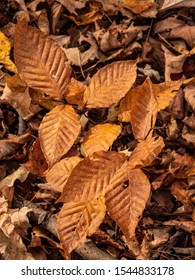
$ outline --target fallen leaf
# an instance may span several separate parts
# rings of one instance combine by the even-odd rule
[[[123,98],[129,89],[131,88],[135,81],[136,75],[136,65],[137,61],[117,61],[105,66],[98,71],[92,78],[89,87],[85,90],[84,95],[84,102],[86,103],[86,107],[89,108],[108,107],[115,104],[119,102],[121,98]]]
[[[94,152],[104,150],[102,151],[107,151],[112,144],[119,135],[121,133],[121,129],[120,125],[116,125],[107,123],[108,124],[100,124],[96,125],[89,130],[86,135],[83,141],[81,149],[85,156],[89,156],[93,154]]]
[[[29,158],[27,162],[23,164],[22,164],[27,170],[33,174],[35,174],[39,176],[42,176],[44,172],[48,169],[48,166],[43,153],[41,149],[39,138],[37,138],[35,142],[33,144],[29,154]]]
[[[48,183],[49,183],[51,187],[59,192],[62,192],[65,185],[72,171],[76,166],[82,159],[82,158],[76,156],[74,157],[64,158],[54,165],[50,170],[46,172],[46,179]]]
[[[186,153],[184,155],[180,155],[174,151],[172,152],[173,160],[170,165],[169,170],[173,175],[174,177],[179,178],[186,178],[190,176],[195,175],[195,158]]]
[[[0,63],[5,65],[5,66],[9,71],[14,72],[16,73],[17,71],[15,64],[10,60],[10,52],[11,48],[10,43],[7,37],[0,31]]]
[[[122,0],[121,3],[122,6],[129,9],[134,13],[136,14],[140,14],[140,13],[144,12],[155,5],[154,1],[150,0]]]
[[[27,25],[23,23],[18,23],[16,29],[15,39],[14,46],[14,55],[15,61],[19,74],[24,81],[30,86],[36,89],[43,91],[44,93],[57,100],[62,100],[66,93],[67,86],[70,81],[72,72],[71,67],[68,62],[65,54],[61,48],[50,38],[43,34],[42,32],[35,28]]]
[[[195,231],[195,222],[193,221],[183,221],[173,220],[169,220],[171,221],[167,221],[162,224],[170,226],[175,226],[181,228],[186,231],[191,233]]]
[[[83,98],[84,92],[86,88],[86,85],[78,81],[73,78],[72,77],[70,84],[68,85],[67,92],[68,92],[65,99],[66,99],[69,104],[76,104],[80,106],[83,106],[84,104]]]
[[[60,105],[51,110],[50,112],[45,115],[40,125],[39,130],[39,137],[41,145],[42,150],[49,166],[50,167],[60,160],[62,156],[66,154],[70,148],[71,148],[80,132],[81,127],[80,122],[78,116],[74,110],[70,105]]]
[[[96,230],[102,222],[106,212],[105,201],[104,197],[100,197],[89,200],[85,202],[76,202],[72,201],[64,204],[58,216],[58,223],[57,223],[59,239],[65,251],[65,252],[69,253],[78,246],[85,242],[86,237],[92,235]]]
[[[129,165],[131,169],[140,168],[150,165],[153,161],[158,155],[162,150],[165,145],[162,137],[157,137],[159,138],[154,137],[152,138],[148,138],[145,140],[141,141],[133,151],[130,157],[129,161]]]
[[[49,35],[50,33],[50,24],[48,18],[46,9],[43,9],[40,14],[38,18],[38,23],[37,21],[38,27],[45,35]]]
[[[195,3],[194,0],[164,0],[163,4],[160,9],[160,11],[164,11],[168,9],[173,9],[181,7],[188,7],[192,8],[195,7]]]
[[[191,106],[192,110],[195,110],[195,86],[189,85],[185,87],[183,91],[184,91],[184,96],[188,104]]]
[[[153,85],[149,78],[147,78],[142,85],[135,88],[129,90],[121,104],[120,109],[119,116],[119,120],[123,122],[126,121],[130,121],[132,126],[132,130],[135,138],[140,141],[146,138],[151,129],[153,129],[156,121],[158,106]],[[124,113],[124,118],[122,117]]]

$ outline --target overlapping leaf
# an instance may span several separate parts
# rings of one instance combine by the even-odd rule
[[[48,183],[49,183],[51,187],[60,192],[62,192],[63,189],[71,173],[74,168],[82,159],[82,158],[75,156],[76,157],[72,157],[63,159],[55,164],[46,174],[46,179]]]
[[[150,194],[150,183],[147,177],[140,169],[136,169],[132,170],[129,168],[127,163],[126,163],[117,171],[115,176],[111,182],[106,193],[106,205],[108,212],[111,217],[117,224],[120,228],[124,234],[127,240],[131,238],[135,235],[135,230],[143,212]]]
[[[104,107],[108,107],[115,104],[119,102],[121,98],[123,98],[128,91],[134,83],[136,78],[136,65],[137,61],[117,61],[105,66],[105,67],[100,69],[92,78],[89,87],[85,90],[84,95],[84,101],[89,109],[90,108]]]
[[[37,29],[27,25],[23,23],[18,23],[16,29],[15,41],[14,46],[14,56],[16,65],[19,73],[22,79],[30,86],[36,89],[40,90],[54,99],[61,100],[66,94],[67,85],[69,84],[72,70],[62,49],[50,38],[45,35]]]
[[[69,105],[60,105],[51,110],[49,113],[47,113],[43,119],[39,128],[39,136],[42,150],[47,161],[50,168],[54,164],[61,159],[61,158],[71,147],[75,141],[80,131],[81,126],[77,115],[73,108]]]
[[[145,140],[141,141],[133,151],[130,157],[129,164],[131,169],[137,168],[141,168],[145,166],[150,165],[153,161],[158,155],[162,150],[164,146],[163,138],[161,137],[157,137],[159,138],[152,137],[154,138],[148,138]]]
[[[177,178],[187,178],[187,177],[195,175],[195,157],[188,154],[181,155],[173,151],[172,153],[173,159],[169,169],[172,174]]]
[[[148,77],[145,81],[141,86],[136,87],[138,88],[131,89],[125,97],[121,106],[120,110],[119,121],[130,121],[132,126],[132,129],[134,136],[137,140],[141,140],[145,139],[152,128],[153,128],[156,121],[157,113],[157,108],[158,106],[156,97],[154,91],[152,87],[152,83]],[[127,112],[128,116],[128,120],[126,115],[124,120],[123,118],[123,112]]]
[[[58,219],[58,232],[61,244],[66,252],[70,252],[85,241],[86,237],[91,235],[96,231],[100,224],[102,222],[106,212],[105,201],[104,197],[98,197],[100,198],[95,198],[89,201],[83,202],[84,201],[78,202],[73,202],[75,201],[69,202],[64,204],[59,214]]]
[[[8,39],[4,34],[5,33],[0,32],[0,63],[5,65],[5,67],[9,70],[13,72],[17,72],[16,66],[15,65],[10,59],[10,52],[11,48],[10,43]]]
[[[117,138],[121,131],[121,127],[119,125],[107,124],[98,124],[91,128],[87,133],[83,141],[82,148],[82,152],[87,156],[92,155],[94,152],[103,150],[107,151],[114,141]]]

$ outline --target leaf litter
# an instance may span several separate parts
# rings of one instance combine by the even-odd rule
[[[0,235],[0,259],[85,259],[90,259],[119,259],[195,259],[194,247],[195,215],[195,159],[194,155],[195,135],[194,101],[195,53],[194,47],[195,25],[193,14],[195,9],[193,1],[160,1],[156,0],[116,1],[73,1],[59,0],[7,1],[3,0],[0,4],[0,169],[0,214],[1,218]]]

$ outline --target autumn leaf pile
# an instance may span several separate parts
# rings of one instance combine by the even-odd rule
[[[190,1],[177,1],[170,7],[169,1],[136,0],[110,1],[51,1],[24,1],[20,0],[11,6],[16,13],[15,22],[4,23],[0,30],[0,105],[1,136],[0,145],[0,254],[1,259],[48,259],[45,248],[53,246],[52,258],[75,259],[75,253],[91,239],[100,248],[107,251],[114,259],[166,259],[195,258],[195,212],[194,208],[195,164],[194,152],[195,138],[194,59],[195,21],[188,5]],[[4,0],[1,9],[5,9],[6,4]],[[169,11],[173,11],[174,16],[169,16]]]

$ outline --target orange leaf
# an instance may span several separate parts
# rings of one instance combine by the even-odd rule
[[[141,140],[145,139],[150,131],[154,126],[156,121],[157,113],[157,106],[158,106],[155,94],[152,85],[152,83],[148,77],[142,85],[130,90],[125,97],[121,105],[120,109],[119,120],[123,122],[124,121],[131,121],[132,129],[134,136],[137,140]],[[125,119],[122,118],[125,111]]]
[[[154,1],[148,0],[122,0],[121,5],[124,7],[129,9],[136,14],[140,14],[140,13],[144,12],[150,8],[151,8],[155,5]]]
[[[145,140],[141,141],[133,151],[130,157],[129,164],[131,169],[137,168],[141,168],[145,166],[150,165],[153,161],[158,155],[162,150],[164,146],[163,138],[161,137],[157,138],[153,137],[154,138],[148,138]]]
[[[61,105],[57,106],[48,113],[44,117],[39,128],[39,136],[42,150],[47,161],[49,166],[50,167],[58,161],[60,160],[63,155],[65,155],[74,143],[80,131],[81,127],[80,122],[78,116],[74,110],[70,105]]]
[[[123,98],[128,91],[134,83],[136,78],[136,72],[137,68],[136,65],[137,61],[117,61],[105,66],[98,71],[92,78],[89,87],[85,90],[84,95],[84,101],[89,109],[90,108],[105,107],[109,107],[119,102],[121,98]]]
[[[19,73],[22,79],[30,86],[36,89],[40,90],[51,97],[57,100],[61,100],[66,94],[67,85],[69,84],[72,72],[71,67],[67,61],[66,55],[62,49],[50,38],[45,35],[37,29],[27,25],[23,23],[18,23],[16,29],[15,39],[14,46],[14,56],[16,65]]]
[[[108,187],[110,181],[116,172],[122,165],[126,160],[126,156],[123,154],[115,152],[108,152],[100,151],[96,152],[90,157],[85,158],[84,160],[78,163],[71,173],[61,195],[57,202],[68,202],[73,201],[77,202],[80,201],[85,202],[94,198],[97,198],[104,195],[107,187]]]
[[[120,228],[124,234],[127,240],[131,238],[135,235],[135,230],[142,214],[144,210],[148,199],[150,194],[150,183],[146,175],[139,169],[130,170],[127,163],[123,163],[125,164],[117,171],[115,175],[112,179],[106,193],[106,205],[108,212],[110,216],[117,224]]]
[[[83,106],[84,104],[83,98],[84,92],[86,88],[86,85],[78,81],[73,78],[72,77],[70,84],[68,85],[66,99],[68,103],[72,104],[76,104],[80,106]]]
[[[92,235],[97,229],[103,220],[106,212],[105,201],[104,197],[100,197],[92,199],[89,201],[81,201],[76,202],[72,201],[64,204],[58,216],[58,224],[57,222],[59,238],[62,245],[66,253],[70,252],[85,241],[86,237]]]
[[[195,158],[187,154],[181,155],[177,154],[174,150],[172,153],[173,157],[173,160],[169,168],[169,170],[173,175],[174,177],[179,178],[187,178],[187,177],[195,175]]]
[[[82,150],[86,156],[91,155],[95,152],[97,151],[101,151],[102,150],[107,151],[114,141],[117,138],[121,131],[121,127],[119,125],[107,124],[98,124],[91,128],[87,133],[83,141],[82,148]]]
[[[79,157],[75,156],[75,157],[64,158],[53,166],[46,174],[46,179],[52,188],[60,192],[62,192],[63,189],[72,171],[75,167],[82,159]]]

